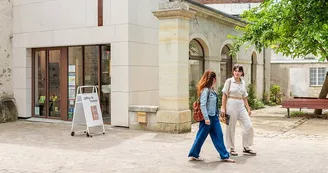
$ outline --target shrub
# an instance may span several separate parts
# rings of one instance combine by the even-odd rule
[[[269,105],[270,101],[270,100],[269,96],[267,92],[264,92],[263,95],[263,102],[265,105]]]
[[[224,86],[223,85],[219,87],[218,88],[218,93],[217,91],[218,99],[218,109],[220,110],[222,103],[222,94],[223,96],[222,90]]]
[[[264,103],[256,98],[256,93],[255,86],[253,84],[249,84],[247,88],[248,92],[248,102],[250,107],[254,110],[264,108],[265,104],[264,106]]]
[[[276,104],[280,104],[281,102],[281,98],[282,100],[281,95],[281,89],[279,85],[274,84],[274,86],[273,84],[270,90],[270,94],[271,92],[270,97],[270,101]]]

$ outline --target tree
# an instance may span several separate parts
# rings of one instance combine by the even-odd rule
[[[328,0],[264,0],[259,6],[244,12],[241,16],[242,19],[247,21],[249,23],[244,27],[237,27],[237,29],[243,32],[243,36],[233,36],[234,40],[233,48],[230,53],[233,55],[239,51],[240,47],[246,43],[248,47],[255,44],[255,48],[260,51],[264,48],[272,48],[274,51],[279,52],[286,56],[290,56],[293,58],[301,58],[311,54],[320,58],[319,61],[328,61]],[[323,86],[319,95],[319,98],[326,98],[328,91],[328,78],[326,77]],[[323,110],[315,110],[315,114],[321,114]]]

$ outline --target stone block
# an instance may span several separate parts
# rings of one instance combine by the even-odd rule
[[[172,123],[164,123],[158,122],[157,125],[157,131],[167,132],[172,133],[183,133],[190,132],[191,130],[191,122],[182,123],[178,124]]]
[[[15,121],[17,120],[18,116],[17,108],[16,107],[15,102],[11,97],[3,96],[0,99],[0,123],[10,122]]]
[[[191,111],[189,110],[178,111],[164,110],[158,110],[156,118],[158,123],[166,123],[179,124],[184,123],[191,122]]]

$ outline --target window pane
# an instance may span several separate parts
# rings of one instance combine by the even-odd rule
[[[316,74],[317,70],[316,68],[310,68],[310,85],[317,85],[317,72]]]
[[[50,50],[49,53],[48,75],[49,85],[49,116],[54,117],[60,117],[60,109],[61,111],[60,102],[61,98],[60,97],[60,71],[60,65],[61,51],[59,50]]]
[[[110,111],[111,109],[111,96],[110,98],[111,90],[111,72],[110,68],[111,62],[111,49],[110,45],[105,45],[107,46],[101,46],[101,56],[102,54],[101,61],[101,91],[100,104],[102,108],[102,112],[103,120],[105,123],[111,123]]]
[[[85,46],[84,51],[84,57],[85,55],[84,62],[84,85],[98,85],[98,60],[100,55],[99,52],[99,46]],[[90,92],[93,90],[89,88],[85,90],[87,91],[85,92]]]
[[[69,53],[68,58],[69,62],[68,73],[68,119],[72,119],[73,117],[74,108],[76,91],[77,87],[82,86],[83,84],[83,71],[82,67],[83,63],[83,56],[82,47],[69,47]]]
[[[34,111],[34,115],[37,116],[46,116],[46,70],[46,52],[44,51],[35,51],[35,75],[34,73],[35,88],[34,95],[35,101],[34,105],[35,105]]]
[[[192,104],[197,98],[197,85],[201,77],[204,72],[204,67],[203,65],[204,61],[198,60],[189,60],[189,92],[190,110],[192,105]]]
[[[194,40],[193,40],[190,42],[189,53],[191,56],[199,56],[203,57],[204,53],[203,55],[203,50],[201,45],[200,45],[198,41]]]
[[[323,84],[325,77],[326,68],[318,68],[318,85],[323,85]]]

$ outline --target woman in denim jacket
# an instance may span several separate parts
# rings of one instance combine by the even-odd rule
[[[205,119],[199,122],[199,130],[197,134],[193,145],[189,153],[189,157],[193,160],[201,161],[204,159],[199,156],[202,146],[209,133],[216,149],[219,153],[222,161],[229,162],[236,162],[230,158],[230,156],[224,144],[222,129],[218,117],[218,97],[214,87],[216,83],[216,74],[211,71],[206,71],[199,82],[197,88],[197,93],[200,98],[200,105],[201,111]]]

